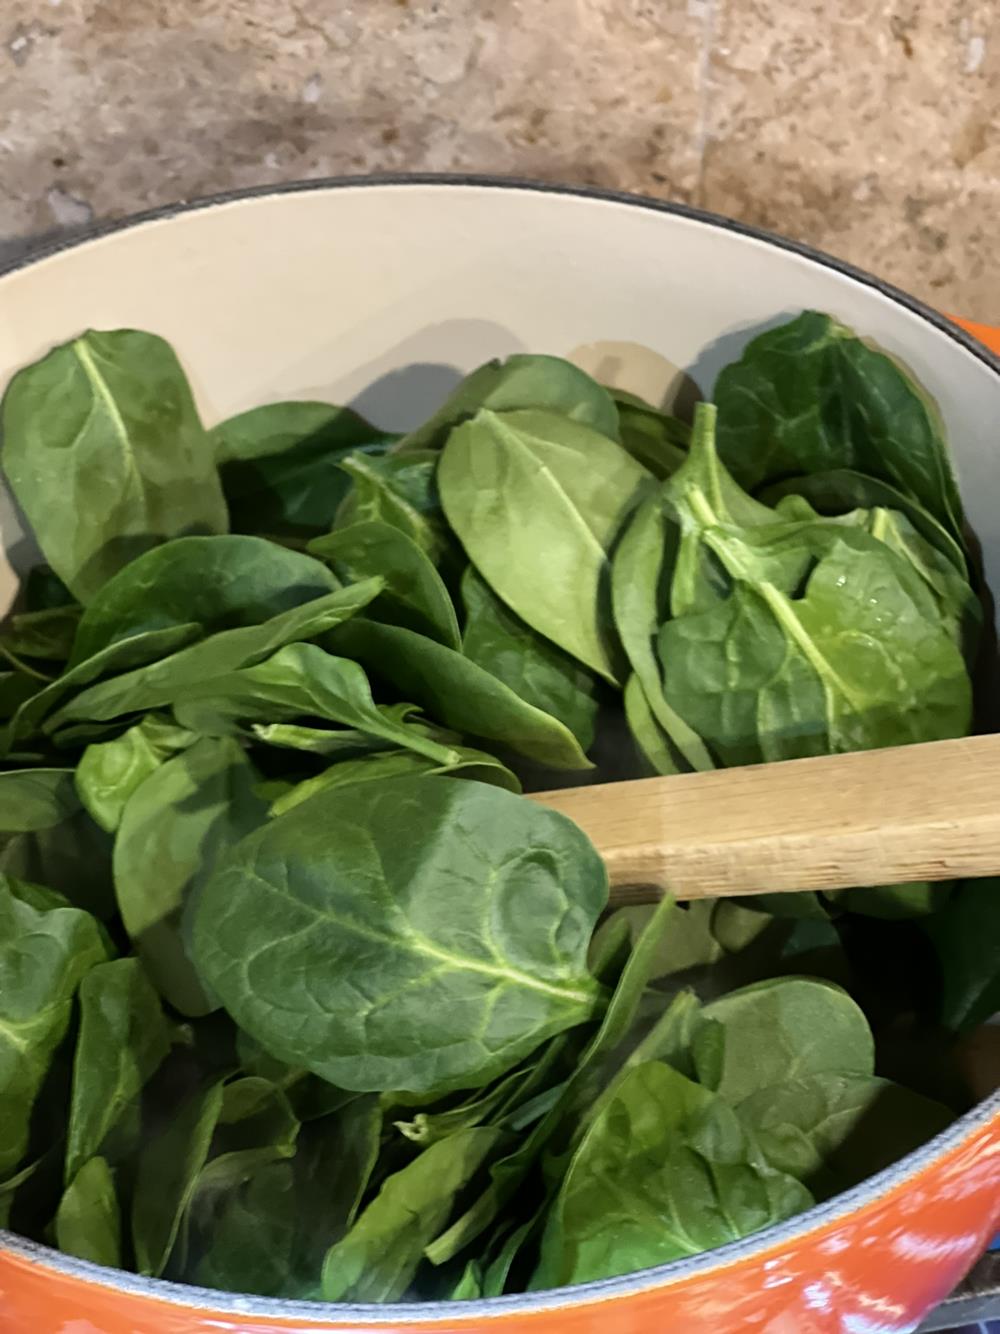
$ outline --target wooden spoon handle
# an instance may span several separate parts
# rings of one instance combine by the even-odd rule
[[[554,791],[534,795],[533,799],[572,818],[588,835],[608,865],[614,904],[648,902],[666,888],[681,899],[941,880],[1000,874],[1000,737],[992,735],[867,752]]]

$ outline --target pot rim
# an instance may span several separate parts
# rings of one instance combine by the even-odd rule
[[[224,1315],[328,1325],[335,1323],[422,1327],[447,1321],[452,1325],[577,1307],[638,1295],[759,1256],[831,1226],[909,1182],[1000,1117],[1000,1089],[918,1149],[845,1192],[783,1222],[710,1251],[618,1277],[548,1291],[456,1302],[372,1304],[332,1303],[240,1295],[141,1276],[78,1259],[0,1229],[0,1251],[44,1267],[72,1280],[177,1307]],[[661,213],[758,241],[807,260],[878,292],[920,319],[973,355],[1000,379],[1000,358],[957,324],[917,298],[866,271],[804,243],[696,207],[619,190],[554,183],[503,175],[464,173],[383,173],[339,176],[248,187],[158,207],[86,227],[69,236],[51,240],[0,265],[0,280],[90,242],[154,222],[258,199],[315,192],[406,187],[519,191],[614,204]]]

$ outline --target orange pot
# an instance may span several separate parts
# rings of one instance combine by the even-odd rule
[[[902,359],[937,399],[953,443],[967,513],[983,545],[987,579],[1000,590],[1000,470],[995,465],[996,423],[1000,418],[1000,362],[978,341],[918,302],[824,255],[690,210],[636,199],[498,182],[413,179],[312,184],[160,212],[34,259],[0,276],[0,385],[16,368],[85,327],[148,327],[172,340],[192,377],[208,422],[269,399],[299,397],[354,402],[387,429],[407,425],[434,406],[458,374],[490,356],[526,349],[574,356],[620,386],[657,395],[685,367],[707,392],[717,371],[763,325],[808,306],[831,312]],[[466,1334],[724,1334],[744,1328],[766,1334],[903,1334],[956,1284],[1000,1223],[1000,1095],[993,1097],[918,1152],[848,1193],[780,1226],[717,1251],[621,1279],[548,1293],[441,1306],[347,1307],[241,1298],[106,1271],[0,1232],[0,1328],[4,1334],[259,1334],[271,1331],[437,1330]],[[16,517],[0,503],[0,528],[8,551],[19,547]],[[0,608],[13,592],[14,578],[7,564],[0,568]]]

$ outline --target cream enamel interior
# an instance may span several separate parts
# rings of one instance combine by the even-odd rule
[[[460,374],[489,357],[526,349],[593,359],[593,343],[638,345],[631,359],[613,348],[618,380],[640,390],[670,383],[670,367],[685,368],[708,394],[719,366],[734,357],[751,333],[807,306],[831,312],[903,360],[936,398],[950,433],[970,522],[983,544],[988,577],[1000,588],[1000,471],[994,465],[1000,379],[985,360],[880,289],[804,255],[722,226],[622,200],[471,183],[359,183],[243,198],[156,219],[83,243],[0,277],[0,387],[17,368],[85,328],[143,327],[168,337],[183,359],[208,423],[251,405],[285,397],[311,397],[354,403],[386,427],[406,426],[430,412]],[[26,549],[8,503],[0,513],[0,532],[17,565]],[[15,584],[7,562],[0,570],[0,608],[9,601]]]

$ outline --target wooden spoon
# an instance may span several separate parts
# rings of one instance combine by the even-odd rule
[[[681,899],[943,880],[1000,874],[1000,734],[859,753],[538,793],[533,799],[570,817],[586,832],[607,863],[615,904],[650,902],[666,889]]]

